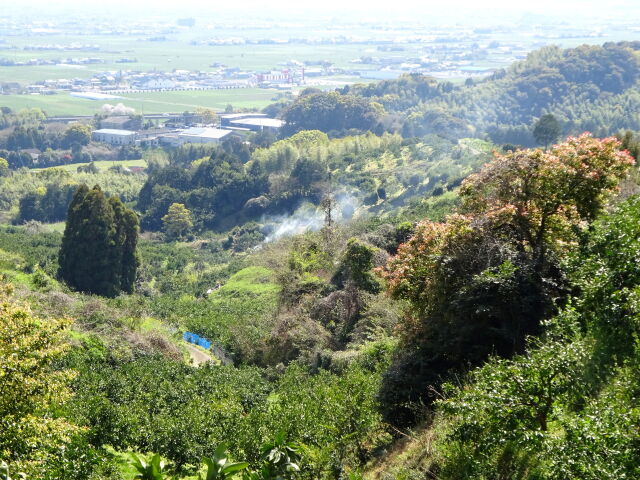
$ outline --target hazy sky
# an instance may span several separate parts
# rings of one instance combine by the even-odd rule
[[[157,9],[185,9],[206,11],[211,14],[216,11],[244,9],[249,12],[273,9],[293,9],[297,10],[322,8],[337,11],[341,9],[358,10],[365,13],[369,10],[382,11],[404,11],[429,10],[435,13],[439,10],[459,10],[459,13],[464,14],[464,10],[493,9],[515,11],[529,11],[552,14],[557,11],[583,13],[587,11],[609,11],[634,7],[636,10],[639,0],[481,0],[396,0],[392,1],[360,0],[324,0],[320,1],[282,0],[242,0],[238,2],[207,0],[58,0],[54,2],[50,0],[23,0],[15,3],[17,8],[24,7],[25,9],[35,6],[52,8],[57,7],[69,7],[83,9],[102,8],[108,6],[144,8],[152,12]]]
[[[5,12],[31,15],[53,11],[57,12],[100,13],[130,16],[172,14],[184,16],[214,17],[219,14],[232,14],[254,17],[304,16],[308,12],[321,12],[327,15],[339,15],[344,12],[364,17],[390,18],[403,17],[410,18],[418,14],[433,19],[457,19],[465,23],[482,20],[498,19],[530,13],[541,14],[569,21],[575,18],[623,17],[632,11],[640,12],[640,0],[409,0],[319,0],[242,0],[238,2],[223,0],[24,0],[11,3],[4,8]]]

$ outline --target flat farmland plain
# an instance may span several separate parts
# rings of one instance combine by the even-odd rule
[[[214,71],[212,64],[218,63],[247,70],[263,71],[286,68],[283,64],[289,60],[308,61],[328,61],[341,68],[363,68],[350,62],[363,55],[370,55],[376,51],[376,44],[326,44],[318,45],[294,44],[193,45],[189,39],[176,36],[163,41],[152,41],[142,38],[107,36],[87,36],[49,35],[30,37],[12,37],[9,42],[0,45],[0,58],[16,61],[27,61],[31,59],[99,58],[106,63],[65,66],[56,65],[28,66],[0,66],[0,82],[11,81],[30,83],[48,79],[75,78],[88,78],[99,72],[124,70],[147,71],[155,70],[168,71],[175,69]],[[64,45],[73,43],[99,45],[100,51],[43,51],[23,50],[26,45],[59,44]],[[137,63],[116,63],[121,58],[137,59]]]
[[[38,59],[62,61],[68,58],[98,58],[106,63],[74,65],[64,64],[48,65],[0,66],[0,82],[17,82],[24,85],[50,80],[82,78],[86,79],[103,72],[136,71],[142,72],[155,71],[169,72],[178,69],[211,72],[218,70],[213,63],[254,71],[264,71],[287,68],[284,64],[292,60],[313,62],[325,60],[343,68],[368,68],[351,63],[353,59],[374,53],[377,46],[368,44],[344,45],[269,44],[219,45],[207,45],[193,44],[193,40],[202,41],[203,37],[191,35],[168,35],[166,40],[152,41],[143,37],[100,35],[51,35],[12,37],[0,45],[0,58],[20,62]],[[201,107],[222,109],[229,104],[236,108],[262,108],[271,103],[279,91],[274,89],[249,88],[222,90],[149,92],[127,94],[118,99],[97,101],[73,97],[64,92],[51,95],[0,95],[0,105],[19,110],[23,108],[40,108],[49,115],[92,115],[99,111],[103,104],[123,103],[139,112],[150,113],[180,112]],[[67,45],[74,44],[97,45],[100,50],[78,51],[25,50],[26,46],[43,45]],[[314,82],[323,84],[323,88],[331,88],[357,80],[357,76],[313,78]],[[122,58],[135,59],[136,63],[117,63]]]
[[[0,106],[5,106],[17,110],[28,108],[41,108],[48,116],[81,115],[92,115],[99,112],[104,103],[114,105],[120,103],[135,109],[138,113],[179,113],[185,111],[192,111],[198,107],[202,107],[223,110],[229,103],[235,108],[251,108],[260,109],[272,103],[279,91],[272,89],[247,88],[247,89],[210,90],[200,91],[174,91],[135,93],[124,95],[120,98],[105,100],[92,100],[74,97],[65,92],[53,95],[0,95]]]

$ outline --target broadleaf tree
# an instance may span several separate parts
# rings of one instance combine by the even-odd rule
[[[69,321],[49,318],[45,321],[35,317],[27,307],[18,303],[12,295],[12,286],[0,283],[0,460],[8,462],[14,472],[24,472],[39,479],[56,460],[62,447],[70,442],[81,430],[56,414],[57,408],[70,398],[71,392],[69,385],[74,375],[72,371],[56,369],[55,365],[65,353],[64,334],[69,325]]]
[[[527,335],[537,333],[542,319],[551,316],[568,293],[561,260],[572,248],[580,243],[590,225],[633,163],[632,159],[615,138],[597,139],[587,133],[553,147],[547,152],[538,149],[518,151],[496,156],[478,173],[470,176],[461,184],[461,210],[441,223],[427,221],[419,224],[413,237],[399,248],[397,254],[381,272],[393,297],[408,301],[407,317],[403,325],[405,346],[386,375],[381,397],[390,421],[412,422],[416,415],[407,405],[427,400],[426,395],[453,372],[482,362],[491,354],[507,356],[523,351]]]

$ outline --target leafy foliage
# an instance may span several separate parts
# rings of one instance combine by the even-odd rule
[[[226,450],[226,446],[222,444],[216,448],[212,457],[204,457],[203,461],[207,468],[206,474],[204,477],[200,476],[200,480],[224,480],[232,478],[250,466],[247,462],[230,462]]]
[[[99,184],[108,196],[116,195],[121,198],[123,202],[133,202],[137,197],[140,189],[145,182],[146,176],[142,174],[125,174],[112,171],[102,171],[96,174],[84,173],[70,173],[58,168],[40,171],[28,170],[11,171],[9,175],[4,177],[0,175],[0,211],[6,211],[12,218],[16,209],[19,210],[14,223],[21,223],[31,220],[36,220],[42,222],[55,222],[64,220],[75,189],[82,183],[91,184]]]
[[[69,385],[74,373],[69,370],[56,370],[55,365],[67,348],[62,341],[70,322],[63,320],[48,319],[44,321],[36,319],[26,307],[18,304],[11,298],[12,288],[2,283],[0,294],[0,457],[11,464],[14,469],[28,473],[42,475],[55,460],[60,447],[71,442],[72,437],[79,433],[79,429],[60,416],[58,407],[69,399],[71,394]]]
[[[351,129],[365,131],[374,129],[379,118],[384,110],[380,104],[376,104],[362,97],[350,95],[341,95],[336,92],[324,92],[313,89],[305,89],[297,98],[294,103],[287,107],[281,114],[286,123],[285,128],[287,133],[291,134],[304,130],[319,130],[325,132],[343,132]]]
[[[182,204],[174,203],[169,206],[167,214],[162,218],[164,231],[169,239],[180,239],[194,226],[191,217],[191,212]]]
[[[449,387],[449,398],[439,402],[444,427],[439,446],[446,454],[439,468],[439,478],[491,478],[550,479],[573,478],[595,479],[608,478],[634,478],[638,473],[638,441],[635,431],[638,421],[638,328],[635,298],[638,284],[637,263],[630,260],[638,251],[638,221],[640,210],[638,197],[621,205],[618,211],[600,221],[584,249],[572,260],[574,278],[581,292],[549,325],[545,337],[531,344],[526,354],[510,360],[494,359],[481,369],[473,372],[470,384],[464,389]]]
[[[75,366],[81,373],[75,386],[77,396],[68,410],[71,417],[90,427],[89,441],[98,445],[108,443],[119,449],[134,448],[140,451],[154,451],[172,460],[179,470],[186,471],[209,453],[210,446],[225,443],[236,458],[245,458],[249,463],[256,464],[277,476],[292,470],[302,451],[290,443],[304,443],[309,450],[303,466],[299,465],[301,478],[329,478],[345,464],[358,463],[369,456],[375,447],[387,438],[377,412],[374,394],[379,376],[356,365],[340,376],[323,370],[314,375],[299,367],[292,367],[271,382],[264,378],[261,370],[254,367],[205,366],[197,368],[156,356],[142,358],[120,365],[109,365],[108,359],[86,358]],[[273,435],[284,430],[287,441]],[[267,449],[263,448],[264,442],[275,442]]]
[[[182,204],[194,214],[196,225],[211,228],[218,225],[218,219],[237,214],[249,199],[263,194],[267,188],[266,176],[260,175],[248,175],[238,156],[217,151],[210,159],[195,163],[188,169],[173,166],[153,172],[141,190],[137,206],[143,212],[142,225],[144,229],[159,230],[162,225],[162,219],[172,204]]]
[[[165,472],[165,463],[158,454],[154,455],[148,463],[143,459],[132,453],[132,465],[134,466],[138,473],[134,478],[134,480],[162,480],[166,478],[164,474]]]
[[[551,114],[545,114],[535,124],[533,132],[533,136],[538,143],[546,146],[558,140],[561,133],[561,126],[555,117]]]
[[[354,238],[348,240],[346,248],[343,254],[342,263],[334,277],[334,281],[342,285],[346,283],[352,283],[355,287],[370,293],[377,293],[381,288],[373,276],[371,271],[374,266],[374,249]]]
[[[540,321],[553,312],[555,300],[566,296],[566,282],[558,260],[567,253],[567,246],[580,240],[582,229],[592,221],[633,161],[626,153],[619,151],[619,143],[614,139],[596,140],[586,134],[556,146],[549,152],[520,150],[504,156],[498,155],[478,173],[464,181],[461,191],[463,215],[452,215],[443,223],[425,222],[417,226],[415,235],[398,249],[398,253],[382,272],[392,296],[409,301],[408,317],[404,327],[405,349],[388,373],[381,397],[389,407],[389,419],[402,422],[412,421],[406,401],[419,403],[428,399],[428,388],[434,387],[445,377],[469,364],[478,365],[490,354],[510,355],[523,350],[525,335],[537,332]],[[402,390],[400,386],[410,384],[412,389]]]
[[[455,143],[436,137],[403,141],[399,135],[386,134],[379,136],[368,134],[331,139],[323,132],[314,130],[301,132],[263,148],[256,148],[244,164],[235,153],[228,154],[222,147],[207,159],[200,159],[185,167],[176,164],[154,169],[140,193],[137,206],[144,213],[141,222],[145,230],[160,230],[163,218],[172,203],[181,203],[193,213],[195,230],[229,228],[251,221],[266,223],[263,234],[267,234],[271,223],[279,224],[281,216],[290,214],[303,205],[319,206],[330,191],[336,202],[336,218],[350,219],[358,209],[367,209],[379,215],[431,195],[440,196],[457,188],[464,177],[476,169],[489,157],[491,145],[482,141],[469,139]]]
[[[463,200],[462,210],[469,212],[486,212],[490,221],[496,228],[514,230],[516,238],[536,256],[536,263],[543,262],[548,245],[555,250],[561,249],[563,244],[575,240],[575,229],[580,227],[580,222],[591,222],[602,209],[605,201],[615,190],[618,183],[635,161],[625,152],[620,150],[620,143],[614,138],[598,140],[586,133],[578,137],[569,137],[566,142],[554,146],[548,154],[540,151],[519,151],[503,156],[498,155],[480,173],[470,176],[463,184],[461,193]]]
[[[494,142],[530,146],[535,145],[533,125],[546,115],[553,115],[562,127],[560,134],[578,134],[589,130],[601,136],[611,135],[623,129],[639,130],[636,113],[640,110],[640,95],[636,86],[640,73],[640,64],[637,53],[640,48],[638,42],[610,43],[599,46],[582,46],[564,50],[557,47],[546,47],[530,53],[526,59],[479,82],[469,82],[459,86],[418,75],[405,75],[396,80],[383,81],[375,85],[354,85],[332,93],[307,92],[281,113],[294,130],[316,128],[327,132],[353,128],[368,130],[378,133],[385,131],[400,132],[407,138],[435,134],[452,139],[474,136],[489,138]],[[348,114],[340,118],[334,118],[343,108]],[[545,144],[557,139],[548,137]]]
[[[301,470],[297,463],[301,457],[300,452],[300,446],[293,443],[287,443],[284,432],[279,432],[276,436],[273,442],[269,442],[262,446],[262,467],[256,472],[250,472],[248,476],[249,480],[284,480],[291,477],[293,473]]]
[[[69,126],[65,131],[61,140],[61,144],[63,148],[70,148],[74,145],[87,145],[91,138],[91,127],[80,123],[76,123]]]
[[[77,187],[71,184],[67,184],[62,187],[55,183],[48,184],[46,188],[40,188],[33,192],[28,193],[20,199],[19,206],[19,213],[14,222],[18,224],[33,220],[52,223],[65,220],[67,211]]]
[[[453,90],[453,84],[449,82],[441,82],[433,78],[415,74],[403,74],[398,80],[386,80],[375,83],[346,86],[342,89],[342,93],[363,96],[371,99],[382,104],[387,111],[401,112],[412,108],[424,102],[438,97]]]

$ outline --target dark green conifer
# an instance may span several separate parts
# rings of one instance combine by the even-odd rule
[[[136,251],[137,240],[139,232],[139,223],[137,215],[130,209],[126,208],[118,197],[111,197],[109,200],[114,211],[117,231],[117,245],[120,246],[117,260],[121,266],[120,277],[120,287],[122,291],[129,293],[133,292],[139,260]]]
[[[89,190],[86,185],[81,185],[77,190],[70,205],[59,257],[59,276],[70,286],[78,290],[113,297],[121,291],[132,292],[138,263],[136,252],[138,230],[138,219],[134,212],[126,208],[117,197],[107,198],[98,185]]]

